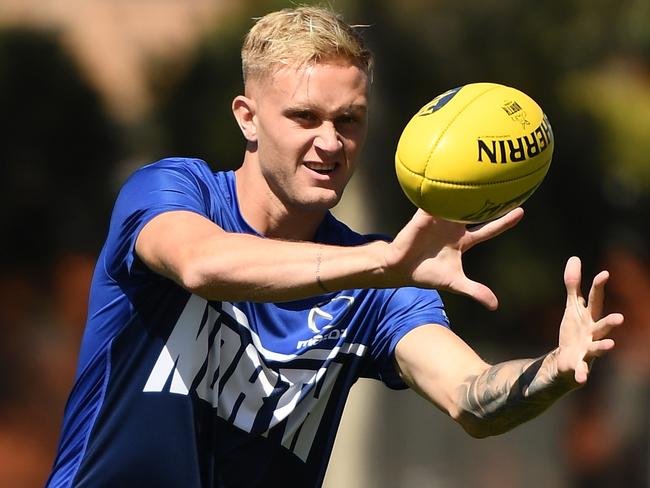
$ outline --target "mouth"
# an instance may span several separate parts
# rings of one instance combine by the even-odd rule
[[[303,162],[304,166],[310,170],[315,172],[321,175],[328,175],[334,172],[339,164],[335,163],[331,163],[309,162]]]

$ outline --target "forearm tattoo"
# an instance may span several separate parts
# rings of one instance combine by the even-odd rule
[[[509,361],[492,366],[478,376],[469,378],[460,388],[460,401],[466,420],[490,424],[490,430],[504,432],[519,424],[537,416],[568,390],[567,385],[558,380],[556,363],[552,354],[533,360],[523,360]]]

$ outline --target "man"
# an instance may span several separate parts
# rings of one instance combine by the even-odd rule
[[[138,170],[125,184],[117,200],[108,235],[93,278],[88,322],[81,349],[76,383],[66,409],[63,433],[49,486],[183,486],[320,486],[348,391],[359,377],[379,378],[390,388],[413,388],[477,437],[501,433],[539,414],[557,398],[586,381],[590,359],[613,347],[606,334],[623,320],[618,313],[601,318],[606,272],[596,276],[587,303],[580,296],[580,263],[576,257],[569,260],[565,274],[568,297],[558,348],[542,358],[488,365],[451,330],[436,288],[466,294],[494,310],[497,299],[487,286],[469,280],[462,271],[463,251],[512,227],[522,216],[521,208],[477,229],[436,219],[419,210],[392,242],[356,234],[330,215],[353,172],[366,132],[372,57],[355,31],[328,9],[303,7],[272,13],[259,20],[246,37],[242,53],[245,91],[232,102],[233,113],[247,142],[243,164],[236,172],[212,173],[203,161],[179,158],[163,160]]]

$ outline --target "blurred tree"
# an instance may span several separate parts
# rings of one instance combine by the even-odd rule
[[[179,60],[176,76],[168,77],[169,69],[151,71],[151,78],[159,103],[153,117],[161,130],[161,147],[163,154],[202,158],[216,170],[235,169],[241,164],[245,146],[245,142],[231,112],[231,104],[234,97],[243,91],[240,52],[244,34],[253,23],[253,17],[258,17],[269,11],[284,7],[284,2],[272,1],[250,1],[243,4],[227,19],[223,19],[200,43],[191,59]]]
[[[241,39],[235,36],[238,31],[232,30],[215,33],[204,40],[197,50],[190,65],[176,78],[175,83],[163,85],[160,81],[154,80],[160,99],[160,103],[155,115],[161,128],[162,153],[172,155],[203,158],[215,169],[234,169],[240,164],[244,149],[244,142],[230,110],[230,105],[234,96],[242,91],[241,68],[239,53]]]
[[[85,82],[74,64],[51,33],[16,30],[0,31],[0,106],[3,116],[0,120],[0,163],[4,172],[0,184],[0,218],[3,223],[4,237],[0,243],[0,270],[17,269],[39,272],[51,263],[52,257],[64,249],[96,253],[103,239],[111,203],[111,187],[107,184],[111,169],[120,153],[116,129],[103,112],[98,96]]]
[[[53,33],[22,30],[0,30],[0,134],[0,164],[3,172],[0,181],[0,220],[4,226],[0,245],[0,369],[11,372],[0,379],[0,449],[3,461],[0,465],[0,486],[42,486],[52,462],[64,403],[74,374],[76,355],[85,318],[89,277],[106,230],[112,198],[111,172],[121,154],[118,130],[105,114],[98,96],[86,82]]]

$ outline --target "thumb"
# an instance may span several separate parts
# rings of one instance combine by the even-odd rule
[[[589,372],[589,367],[587,361],[581,360],[577,365],[574,376],[575,380],[578,384],[584,384],[587,380]]]
[[[566,288],[568,301],[569,299],[580,297],[581,293],[580,289],[581,285],[581,262],[579,258],[573,255],[567,262],[564,274],[564,280]]]

